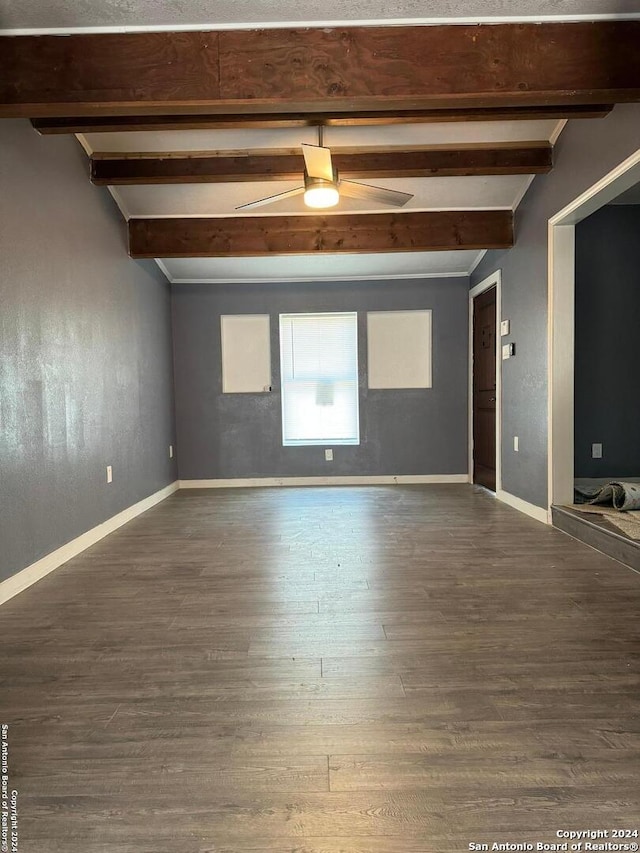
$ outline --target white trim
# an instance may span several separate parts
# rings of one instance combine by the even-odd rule
[[[168,283],[174,283],[174,281],[168,270],[166,266],[161,259],[155,257],[155,261],[158,266],[167,279]]]
[[[267,487],[333,486],[403,485],[416,484],[466,484],[470,482],[467,474],[436,474],[432,475],[382,475],[360,476],[331,476],[242,478],[224,479],[201,479],[179,480],[179,489],[203,489]]]
[[[229,210],[225,212],[211,213],[134,213],[130,218],[135,220],[162,219],[172,220],[195,219],[208,219],[212,220],[233,218],[250,220],[257,215],[247,212],[241,212]],[[512,205],[476,206],[434,207],[416,206],[406,210],[407,214],[417,213],[466,212],[471,211],[480,212],[513,211]],[[377,214],[385,212],[379,207],[347,212],[327,209],[322,213],[322,217],[340,218],[356,214],[361,215]],[[260,214],[260,218],[280,218],[288,216],[305,217],[313,218],[318,216],[317,210],[309,208],[294,213],[290,211],[286,213],[282,212],[267,211]],[[458,249],[441,249],[436,251],[458,251]],[[417,251],[431,252],[430,248]],[[463,247],[462,251],[474,251]],[[159,152],[157,156],[162,157],[164,152]],[[354,254],[355,252],[345,252],[345,254]],[[130,185],[116,185],[120,186],[132,186]],[[181,133],[185,131],[175,131]]]
[[[575,369],[574,365],[575,309],[575,225],[554,226],[548,223],[548,322],[547,345],[548,382],[548,507],[554,503],[573,504],[574,486],[574,389]]]
[[[501,458],[502,428],[502,382],[501,337],[500,333],[502,296],[501,291],[501,271],[499,268],[469,291],[469,320],[468,333],[469,337],[468,352],[468,468],[469,482],[473,482],[473,304],[475,298],[492,287],[496,286],[496,332],[495,336],[496,356],[496,434],[495,439],[496,451],[495,455],[496,473],[496,492],[500,491],[502,487]]]
[[[469,296],[471,300],[495,285],[501,284],[501,270],[498,269],[485,278],[480,282],[472,287],[469,292]]]
[[[131,217],[122,198],[121,194],[117,190],[115,186],[109,185],[107,188],[112,196],[122,215],[127,223],[131,218]]]
[[[631,155],[610,172],[548,220],[550,225],[576,224],[636,184],[640,178],[640,148]]]
[[[488,250],[486,249],[482,249],[477,256],[471,265],[468,271],[467,275],[470,277],[476,269],[486,254]]]
[[[529,175],[526,180],[523,184],[522,188],[516,195],[513,204],[512,208],[512,212],[515,212],[518,207],[529,189],[536,175]]]
[[[575,225],[640,181],[640,148],[637,151],[548,220],[548,495],[548,505],[572,503],[574,480],[574,412],[575,260]]]
[[[87,155],[91,157],[93,153],[92,149],[84,133],[75,133],[76,138]]]
[[[221,279],[201,278],[181,279],[170,277],[167,270],[167,276],[171,284],[280,284],[291,283],[326,282],[376,281],[452,278],[468,278],[468,272],[428,273],[419,273],[349,276],[334,276],[292,277],[232,279],[219,278]],[[156,258],[157,263],[161,261]]]
[[[0,36],[93,34],[108,33],[155,32],[221,31],[236,30],[366,27],[465,25],[517,23],[566,23],[586,21],[640,20],[640,12],[614,13],[539,15],[512,15],[488,16],[393,18],[359,19],[346,19],[322,21],[308,21],[296,20],[277,22],[270,21],[262,22],[208,23],[188,24],[87,26],[80,27],[10,28],[0,29]]]
[[[0,583],[0,604],[4,603],[41,579],[109,534],[174,493],[178,488],[178,480],[140,501],[93,528]]]
[[[568,119],[560,119],[556,125],[549,138],[550,145],[555,145],[560,135],[564,129],[568,122]]]
[[[531,503],[500,489],[496,493],[496,498],[502,502],[544,524],[550,524],[550,516],[547,510]]]

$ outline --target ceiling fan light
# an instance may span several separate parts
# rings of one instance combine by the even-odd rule
[[[340,196],[336,186],[327,182],[322,185],[311,186],[306,189],[304,195],[304,201],[306,206],[317,209],[329,208],[338,204]]]

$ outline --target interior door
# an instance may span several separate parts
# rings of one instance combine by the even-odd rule
[[[473,312],[473,482],[495,491],[496,483],[496,287],[492,287],[474,299]]]

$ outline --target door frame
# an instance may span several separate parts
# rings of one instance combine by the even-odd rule
[[[501,292],[501,269],[498,269],[471,289],[469,293],[469,352],[468,431],[468,470],[469,482],[473,483],[473,387],[473,319],[474,299],[492,287],[496,286],[496,332],[495,336],[496,352],[496,433],[495,437],[496,445],[496,496],[502,491],[501,462],[502,406],[501,349],[501,338],[500,334],[502,297]]]
[[[575,225],[640,181],[640,148],[633,154],[549,219],[548,224],[548,498],[548,516],[550,521],[552,504],[573,504],[574,488],[574,424],[575,326]]]

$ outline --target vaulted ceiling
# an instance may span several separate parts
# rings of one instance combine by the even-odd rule
[[[262,2],[159,4],[137,0],[56,4],[39,0],[26,4],[1,1],[1,20],[11,34],[0,44],[0,116],[28,116],[41,133],[75,133],[91,160],[91,180],[109,188],[129,224],[131,255],[156,258],[171,281],[247,281],[378,278],[469,274],[487,248],[512,245],[512,215],[535,176],[551,170],[554,145],[567,119],[606,115],[614,102],[640,100],[639,22],[615,20],[619,4],[600,2],[421,3],[405,0],[393,10],[402,19],[446,19],[601,18],[600,22],[526,25],[280,28],[285,24],[318,23],[308,2],[274,4]],[[300,187],[304,178],[300,143],[316,144],[319,125],[342,178],[413,194],[399,212],[383,203],[343,197],[331,211],[310,211],[298,195],[258,209],[236,209],[249,202]],[[324,22],[389,20],[381,3],[330,4],[322,6]],[[97,28],[141,28],[151,32],[93,34]],[[242,27],[267,23],[273,29],[243,32]],[[46,33],[51,27],[74,34],[68,39]],[[626,10],[624,18],[640,17],[640,4]],[[152,32],[163,27],[185,32]]]

